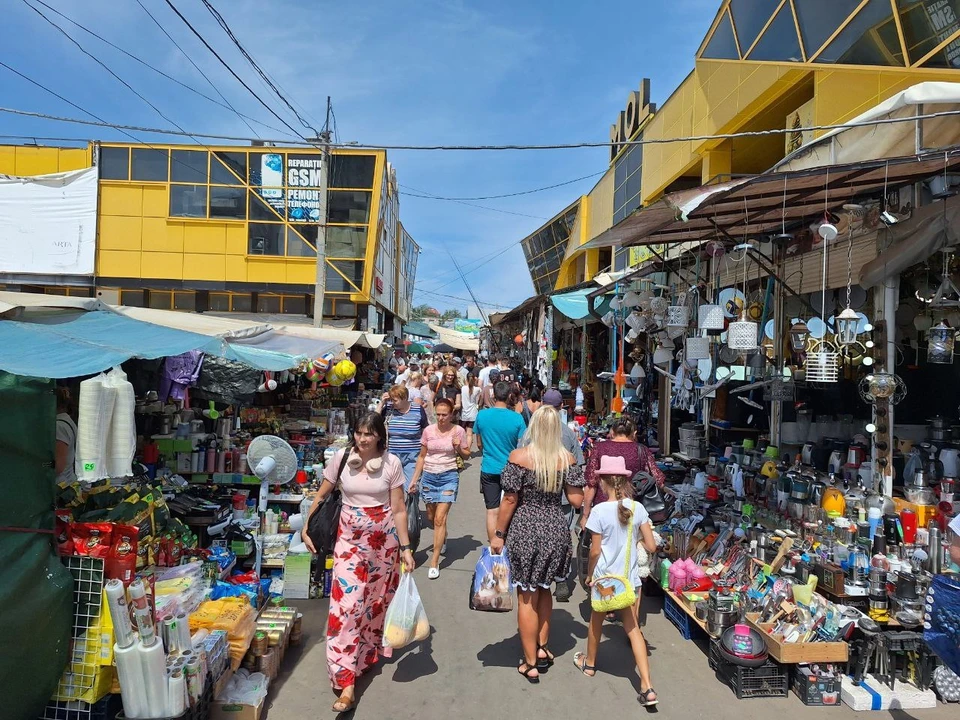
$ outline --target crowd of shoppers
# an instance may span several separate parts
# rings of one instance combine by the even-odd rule
[[[640,471],[664,479],[649,450],[636,442],[636,427],[627,417],[615,421],[608,440],[597,443],[586,464],[578,434],[561,419],[561,413],[583,401],[577,376],[570,374],[571,399],[520,374],[507,358],[428,358],[408,361],[399,356],[390,361],[391,386],[383,397],[380,413],[368,413],[356,423],[352,447],[340,452],[326,465],[324,480],[311,509],[312,513],[339,483],[343,496],[339,536],[334,553],[333,580],[327,635],[327,671],[338,698],[333,708],[337,712],[351,711],[356,701],[355,680],[390,651],[382,647],[385,611],[398,584],[400,571],[412,572],[415,566],[408,539],[407,493],[421,493],[434,534],[426,577],[437,580],[450,531],[450,511],[460,495],[460,473],[476,447],[481,454],[479,488],[485,505],[487,537],[492,553],[507,555],[518,600],[517,624],[522,649],[517,672],[532,684],[557,660],[549,648],[554,583],[558,601],[568,600],[572,589],[572,528],[576,509],[583,509],[579,529],[591,537],[588,580],[623,570],[638,542],[650,553],[655,550],[652,528],[643,506],[633,500],[631,478]],[[624,631],[631,645],[641,681],[640,704],[656,705],[644,638],[637,622],[637,606],[621,611]],[[574,664],[586,676],[594,676],[605,613],[591,614],[586,651],[575,653]],[[640,578],[632,573],[638,602]],[[315,550],[306,533],[302,536],[310,549]]]

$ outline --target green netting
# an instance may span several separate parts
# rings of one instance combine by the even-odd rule
[[[53,534],[12,531],[4,528],[18,528],[54,530],[54,482],[55,404],[52,381],[0,373],[0,516],[0,695],[3,699],[3,718],[37,718],[53,694],[67,661],[72,617],[73,580],[58,558]]]

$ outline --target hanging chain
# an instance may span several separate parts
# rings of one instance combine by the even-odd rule
[[[851,303],[852,269],[852,223],[848,230],[848,244],[847,255],[848,273],[846,293],[846,307],[850,309]]]
[[[828,242],[826,238],[821,236],[823,243],[822,283],[821,288],[821,320],[825,321],[826,316],[825,295],[827,264],[827,248]],[[829,177],[829,166],[826,171],[825,180],[825,203],[824,219],[828,221],[828,199]]]
[[[785,235],[785,215],[786,207],[787,185],[787,176],[785,173],[784,178],[784,184],[782,206],[782,234]]]

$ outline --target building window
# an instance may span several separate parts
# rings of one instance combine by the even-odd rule
[[[208,298],[208,310],[216,312],[230,312],[230,294],[228,293],[210,292]]]
[[[249,219],[252,220],[278,221],[282,220],[282,216],[255,193],[249,192]]]
[[[331,159],[330,175],[328,184],[329,188],[372,188],[376,159],[374,155],[340,155],[334,154]]]
[[[368,230],[367,226],[359,227],[335,226],[328,226],[326,237],[326,253],[329,257],[360,258],[365,257],[365,249]]]
[[[287,314],[306,315],[306,297],[303,295],[286,295],[282,297],[282,313]]]
[[[250,255],[261,255],[280,256],[284,255],[284,230],[285,226],[281,223],[249,223],[249,247],[248,251]]]
[[[118,180],[127,181],[130,177],[130,148],[108,147],[101,147],[100,151],[99,166],[100,179],[105,180]]]
[[[247,313],[252,312],[252,297],[248,294],[231,294],[231,312],[243,312]]]
[[[317,230],[308,226],[296,226],[296,229],[288,226],[286,230],[287,245],[286,246],[286,255],[294,257],[316,257],[316,250]],[[305,230],[308,237],[315,245],[308,244],[298,232],[298,230]]]
[[[120,290],[119,299],[121,305],[132,307],[145,307],[145,294],[143,290]]]
[[[355,191],[330,191],[328,201],[328,222],[333,223],[364,224],[369,222],[371,198],[371,192]]]
[[[259,294],[257,301],[257,313],[264,313],[279,314],[281,310],[281,296],[277,295],[263,294]]]
[[[333,292],[359,292],[363,282],[363,262],[355,261],[336,261],[328,260],[328,265],[326,269],[326,290]]]
[[[168,151],[149,148],[132,148],[131,179],[135,181],[168,182]]]
[[[215,152],[211,158],[210,167],[210,184],[242,186],[247,175],[247,157],[245,152]]]
[[[196,293],[191,291],[178,291],[173,293],[173,309],[180,311],[188,311],[192,312],[196,310]]]
[[[246,219],[246,190],[242,188],[235,188],[211,186],[209,190],[209,218],[218,218],[242,220]]]
[[[640,196],[642,171],[643,145],[631,145],[620,156],[615,163],[614,176],[614,206],[613,223],[616,224],[641,206]]]
[[[170,210],[168,214],[172,217],[207,218],[207,185],[170,185]]]
[[[147,294],[148,296],[148,307],[154,309],[171,310],[173,307],[173,293],[169,291],[149,290]]]
[[[351,301],[337,299],[332,312],[333,317],[356,317],[357,311],[357,304]]]
[[[183,150],[174,150],[171,155],[171,181],[176,182],[207,184],[208,180],[208,155],[207,151]]]

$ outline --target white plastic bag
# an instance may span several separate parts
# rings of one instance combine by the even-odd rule
[[[403,572],[396,593],[387,610],[384,629],[383,646],[395,649],[400,649],[413,642],[428,639],[430,632],[430,626],[422,602],[411,573]]]

